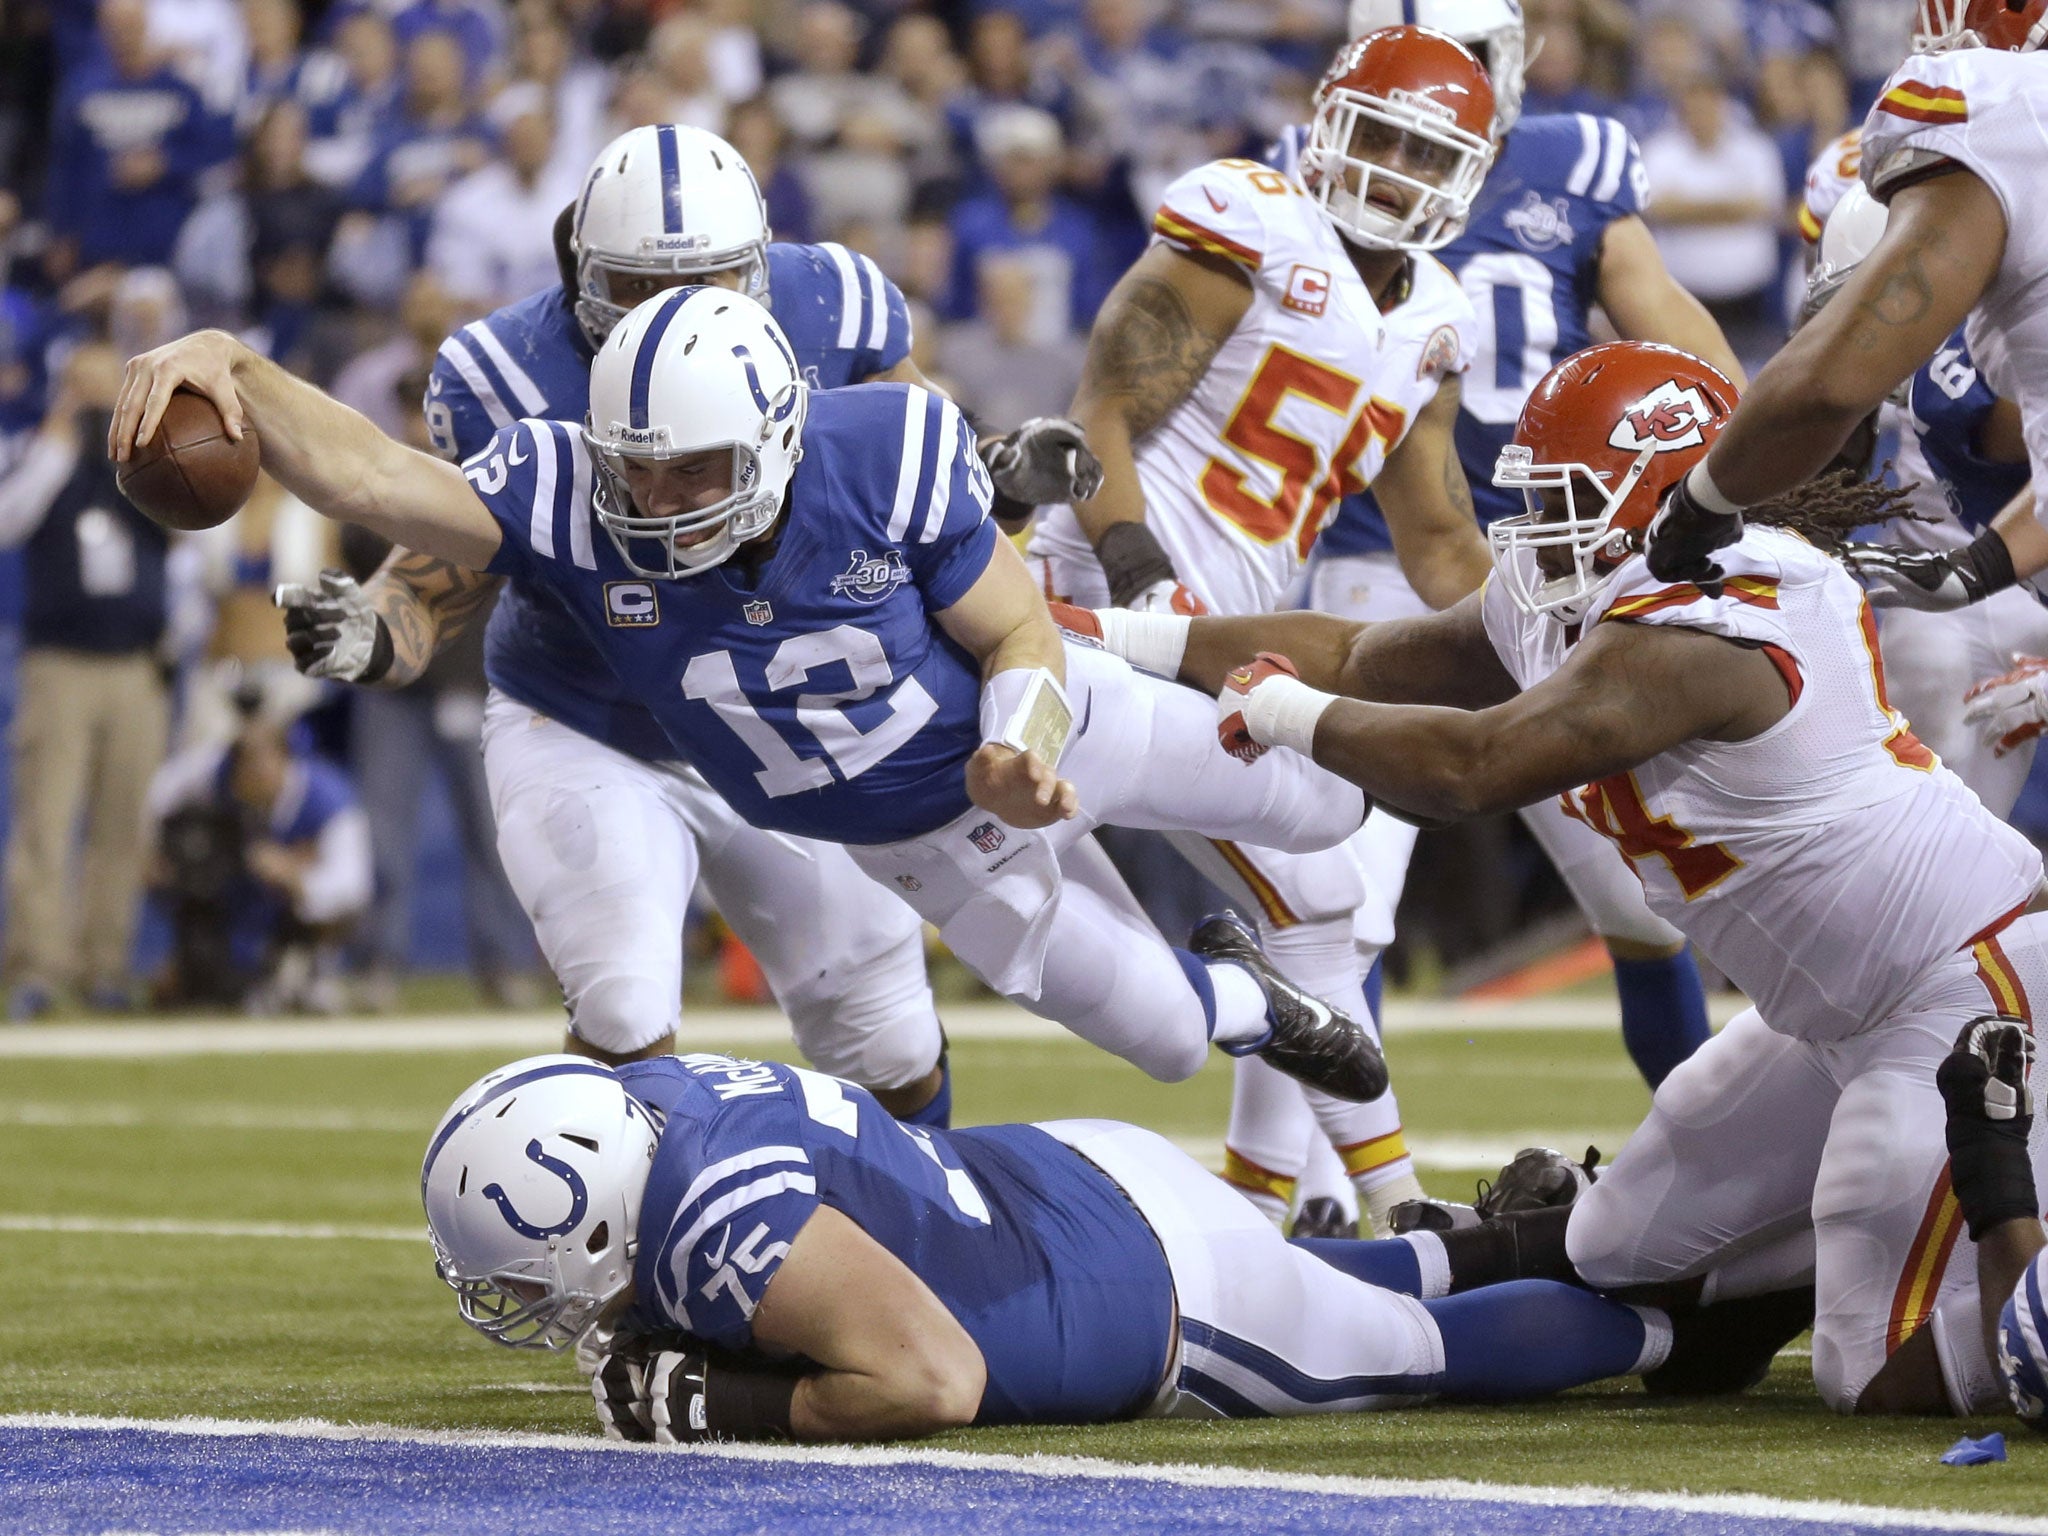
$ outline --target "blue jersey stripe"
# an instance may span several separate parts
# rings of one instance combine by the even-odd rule
[[[574,520],[584,509],[579,503],[574,450],[576,439],[564,423],[549,423],[549,431],[553,441],[553,460],[555,471],[552,504],[552,515],[558,550],[566,543],[573,549],[576,543]],[[582,541],[587,552],[589,540],[587,527]],[[595,566],[593,561],[577,560],[578,565]]]
[[[691,289],[673,289],[642,335],[634,363],[629,396],[629,425],[636,429],[647,429],[652,368],[665,334]]]
[[[664,232],[674,234],[682,232],[679,156],[677,134],[674,125],[662,125],[657,128],[660,170],[662,180]]]
[[[1198,1321],[1184,1318],[1182,1328],[1186,1343],[1249,1371],[1298,1404],[1328,1404],[1361,1397],[1428,1394],[1435,1389],[1436,1377],[1428,1373],[1407,1373],[1383,1376],[1358,1375],[1329,1379],[1313,1377],[1271,1351]]]
[[[941,406],[951,404],[935,393],[927,393],[918,480],[911,507],[929,509],[939,468]]]

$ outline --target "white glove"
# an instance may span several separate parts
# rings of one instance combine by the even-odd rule
[[[1964,722],[1976,726],[1986,744],[1992,747],[1995,758],[2004,756],[2048,730],[2048,659],[2014,655],[2015,667],[2011,672],[1978,683],[1965,694]]]
[[[335,569],[322,570],[317,587],[296,583],[280,584],[273,593],[274,604],[285,613],[286,642],[299,671],[310,677],[373,684],[389,670],[394,654],[388,629],[354,579]]]
[[[1082,428],[1070,419],[1042,416],[1027,421],[1006,438],[990,444],[984,460],[995,488],[1006,498],[1034,506],[1092,498],[1100,487],[1103,468],[1088,446]]]

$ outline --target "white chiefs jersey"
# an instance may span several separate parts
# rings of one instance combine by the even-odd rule
[[[1828,217],[1860,176],[1862,130],[1860,126],[1845,132],[1827,145],[1810,165],[1806,174],[1797,221],[1802,236],[1810,243],[1818,242]]]
[[[1978,176],[1997,195],[2007,220],[2007,234],[2001,266],[1970,318],[1967,333],[1972,353],[1995,392],[2020,404],[2035,486],[2048,486],[2048,54],[1969,48],[1909,59],[1889,80],[1862,128],[1862,174],[1875,196],[1886,198],[1895,179],[1927,152],[1950,158]],[[1971,238],[1973,232],[1958,230],[1957,239]]]
[[[1840,564],[1791,533],[1753,524],[1738,543],[1715,554],[1728,574],[1721,598],[1655,581],[1641,557],[1629,559],[1577,629],[1519,611],[1498,579],[1487,582],[1482,611],[1489,639],[1518,685],[1528,689],[1565,665],[1573,639],[1601,622],[1681,625],[1762,648],[1783,674],[1793,707],[1775,726],[1744,742],[1693,740],[1565,797],[1567,809],[1616,843],[1642,880],[1650,907],[1681,931],[1748,995],[1772,1029],[1817,1041],[1847,1037],[1880,1020],[1925,970],[2029,901],[2043,877],[2041,856],[2026,839],[1993,817],[1887,702],[1874,618],[1861,589]]]
[[[1252,279],[1253,303],[1190,394],[1135,446],[1147,524],[1171,558],[1180,580],[1219,614],[1256,613],[1275,609],[1342,498],[1368,487],[1447,372],[1462,372],[1471,362],[1475,328],[1474,312],[1455,278],[1431,256],[1415,255],[1409,294],[1389,314],[1381,314],[1335,228],[1296,181],[1254,161],[1225,159],[1190,172],[1169,186],[1153,223],[1156,241],[1232,262]],[[1028,551],[1048,561],[1048,579],[1057,593],[1083,603],[1107,602],[1106,583],[1071,508],[1046,508],[1035,528]]]

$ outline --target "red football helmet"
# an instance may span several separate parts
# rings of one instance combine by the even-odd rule
[[[1720,371],[1689,353],[1653,342],[1619,341],[1581,350],[1553,368],[1534,389],[1496,466],[1494,485],[1523,490],[1527,513],[1497,521],[1489,529],[1497,575],[1521,609],[1575,623],[1631,552],[1655,515],[1666,491],[1704,456],[1734,411],[1738,392]]]
[[[2048,43],[2048,0],[1919,0],[1919,24],[1914,37],[1915,52],[1940,53],[1959,47],[1984,47],[2001,51],[2030,52]]]
[[[1314,115],[1301,159],[1302,181],[1342,234],[1358,244],[1381,249],[1434,250],[1448,243],[1464,228],[1472,202],[1493,159],[1494,92],[1483,67],[1471,52],[1444,33],[1418,26],[1398,26],[1369,33],[1344,46],[1317,87]]]

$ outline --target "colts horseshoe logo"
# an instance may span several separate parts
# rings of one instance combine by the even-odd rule
[[[495,1204],[506,1221],[520,1236],[532,1239],[544,1239],[568,1233],[581,1221],[588,1208],[587,1186],[579,1173],[569,1163],[549,1156],[538,1139],[529,1140],[525,1150],[526,1157],[538,1166],[563,1179],[568,1186],[571,1202],[569,1212],[558,1224],[539,1228],[519,1216],[502,1186],[494,1182],[484,1187],[480,1193]]]

